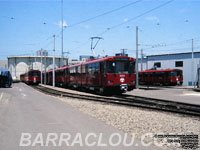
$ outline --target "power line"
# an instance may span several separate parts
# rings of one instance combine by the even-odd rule
[[[167,1],[167,2],[160,5],[151,9],[144,12],[138,15],[133,18],[129,19],[128,21],[124,22],[118,24],[108,28],[103,32],[97,35],[101,35],[104,34],[112,29],[116,28],[123,25],[127,23],[135,20],[153,11],[165,6],[174,1],[175,0],[169,0],[171,1]]]
[[[115,9],[108,11],[93,17],[80,21],[76,23],[72,24],[66,27],[73,27],[80,24],[90,21],[103,16],[110,14],[119,10],[130,6],[138,3],[142,1],[143,0],[138,0],[134,2],[132,2],[130,3]]]
[[[179,51],[190,50],[192,48],[190,47],[186,47],[182,48],[174,49],[170,49],[166,50],[168,49],[158,50],[159,49],[155,50],[154,49],[154,53],[155,51],[159,52],[163,52],[163,51],[165,52],[168,51],[166,52],[171,51]],[[195,50],[199,50],[200,48],[200,47],[194,47]],[[152,53],[152,50],[151,51]],[[147,54],[147,51],[146,52]],[[148,50],[148,52],[149,52],[149,51]]]
[[[100,36],[106,33],[112,29],[116,28],[127,23],[132,21],[149,13],[155,10],[165,6],[174,1],[175,0],[171,0],[158,6],[144,12],[138,15],[133,18],[129,19],[128,21],[124,22],[121,23],[108,28],[102,32],[96,35],[99,36]]]
[[[192,48],[190,47],[186,47],[188,48],[184,48],[172,49],[168,50],[164,49],[165,50],[158,50],[161,51],[173,51],[186,50],[190,50]],[[199,49],[200,47],[194,47],[194,49]]]
[[[154,43],[154,45],[148,44],[140,44],[140,46],[151,46],[149,48],[145,48],[144,50],[148,50],[156,48],[165,47],[179,45],[187,44],[187,42],[191,42],[191,39],[187,39],[187,40],[180,41],[167,44],[159,44],[155,45]],[[196,41],[195,42],[200,40],[200,38],[192,38]]]
[[[109,11],[103,13],[93,17],[86,19],[70,25],[66,27],[68,28],[73,27],[86,22],[90,21],[103,16],[110,14],[117,11],[125,8],[138,3],[142,1],[143,0],[139,0],[135,1],[120,7]],[[61,33],[60,33],[55,36],[56,38],[60,36],[60,34],[63,34]],[[49,37],[49,38],[46,39],[48,40],[52,38],[53,37]],[[64,30],[66,29],[65,27]]]

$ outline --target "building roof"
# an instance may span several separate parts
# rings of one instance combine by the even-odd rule
[[[9,56],[6,58],[40,58],[42,56]],[[54,56],[45,56],[47,58],[52,58]],[[55,58],[62,58],[59,56],[55,56]],[[64,59],[69,59],[65,57],[64,57]],[[44,56],[42,57],[44,58]]]
[[[192,57],[192,52],[188,52],[184,53],[175,53],[167,54],[151,55],[147,56],[148,61],[161,60],[170,60],[185,59],[191,59]],[[200,52],[194,52],[194,58],[200,58]]]
[[[162,54],[152,55],[148,55],[147,57],[160,56],[164,56],[175,55],[179,55],[192,54],[192,52],[186,52],[184,53],[173,53],[169,54],[171,53],[167,54]],[[194,52],[194,54],[200,54],[200,52]]]

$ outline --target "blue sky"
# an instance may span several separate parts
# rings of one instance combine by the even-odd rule
[[[129,20],[168,1],[166,0],[143,0],[124,8],[114,12],[80,24],[71,27],[69,26],[81,21],[104,13],[138,0],[63,0],[63,10],[64,22],[68,25],[64,30],[64,51],[70,51],[69,55],[70,59],[78,59],[79,55],[92,55],[90,48],[90,37],[96,36],[107,30],[105,33],[100,35],[103,39],[99,43],[95,49],[95,53],[99,55],[113,55],[119,52],[123,48],[127,49],[129,56],[135,57],[135,52],[136,46],[135,42],[136,26],[139,26],[139,49],[144,48],[144,55],[185,52],[191,51],[191,39],[194,38],[194,51],[200,51],[200,27],[199,23],[200,17],[200,0],[175,0],[165,6],[148,13],[132,21]],[[1,33],[0,44],[0,59],[6,59],[7,56],[12,55],[33,55],[38,50],[42,48],[49,51],[49,55],[52,55],[53,41],[53,34],[57,35],[56,38],[56,54],[61,55],[60,25],[61,15],[61,5],[60,0],[0,0],[0,29]],[[114,29],[110,28],[121,23],[125,23],[124,24]]]

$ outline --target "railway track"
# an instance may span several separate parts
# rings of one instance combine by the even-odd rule
[[[200,117],[200,105],[189,104],[178,102],[171,101],[165,100],[161,100],[153,98],[149,98],[138,96],[128,95],[126,94],[122,95],[118,95],[110,97],[95,95],[90,96],[92,95],[79,94],[68,92],[61,91],[45,87],[39,85],[37,86],[31,86],[35,89],[44,93],[55,96],[66,97],[74,98],[78,99],[82,99],[86,100],[102,102],[106,103],[110,103],[114,104],[130,106],[137,107],[141,107],[143,108],[170,112],[177,113],[185,115],[195,116]]]

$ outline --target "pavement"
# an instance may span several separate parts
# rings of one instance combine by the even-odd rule
[[[112,134],[117,134],[123,137],[125,133],[102,122],[86,114],[82,113],[73,107],[55,97],[50,96],[39,92],[28,86],[22,83],[16,83],[10,88],[1,88],[0,91],[0,149],[5,150],[27,150],[31,149],[36,150],[46,150],[57,149],[61,150],[68,149],[77,150],[81,149],[86,150],[90,149],[115,150],[130,150],[128,149],[145,150],[157,149],[159,148],[152,145],[147,147],[141,145],[140,140],[134,140],[134,145],[130,146],[125,146],[122,143],[117,146],[111,146],[109,140],[112,139],[114,144],[116,144],[118,138],[111,138]],[[61,134],[66,136],[68,141],[62,142],[60,147],[58,145],[61,138]],[[95,145],[90,146],[85,142],[86,138],[89,133],[91,133],[89,138],[87,140],[89,144],[93,143]],[[128,135],[128,140],[132,139]],[[20,146],[20,142],[23,146]],[[83,146],[80,146],[82,142]]]
[[[140,88],[126,93],[127,94],[129,94],[139,96],[154,98],[156,98],[160,99],[173,101],[186,103],[200,105],[200,92],[195,91],[194,92],[193,87],[185,86],[166,86],[168,87],[156,86],[148,87],[144,86],[140,86]]]

